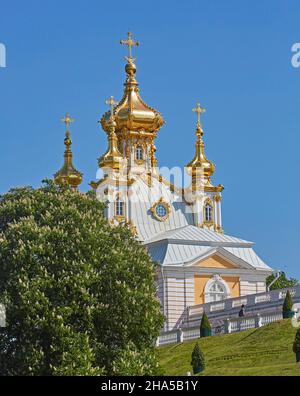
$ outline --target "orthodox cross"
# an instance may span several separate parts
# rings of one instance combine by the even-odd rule
[[[130,57],[126,58],[132,60],[132,47],[134,46],[138,46],[141,44],[137,41],[134,41],[132,37],[132,33],[130,32],[128,32],[127,35],[127,40],[120,40],[120,44],[125,45],[127,45],[129,50],[129,56]]]
[[[70,114],[69,113],[65,113],[67,114],[60,120],[64,123],[65,123],[67,130],[68,130],[71,123],[75,121],[75,119],[71,118]]]
[[[119,103],[115,101],[113,96],[112,96],[107,100],[105,102],[110,108],[110,110],[111,116],[109,117],[113,118],[114,108],[114,106],[118,104]]]
[[[197,124],[201,124],[200,120],[201,114],[205,112],[206,110],[202,107],[201,107],[200,103],[197,103],[196,107],[191,110],[196,113],[197,113]]]

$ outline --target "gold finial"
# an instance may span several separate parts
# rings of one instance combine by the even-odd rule
[[[141,44],[137,41],[134,41],[132,37],[132,33],[130,32],[128,32],[127,35],[127,40],[120,40],[120,44],[123,45],[127,45],[129,50],[129,56],[125,58],[129,61],[133,61],[134,60],[132,56],[132,47],[134,46],[138,46]]]
[[[110,108],[110,119],[113,119],[114,107],[114,106],[118,104],[119,103],[115,101],[113,96],[110,97],[110,98],[105,101],[105,102]]]
[[[74,166],[72,161],[73,155],[71,149],[72,140],[71,139],[71,135],[69,129],[70,123],[76,121],[70,117],[69,113],[65,113],[67,114],[60,120],[66,125],[66,131],[65,136],[64,143],[66,147],[64,154],[64,163],[61,169],[54,175],[54,179],[55,183],[61,185],[65,184],[69,185],[72,189],[77,190],[77,187],[81,184],[82,180],[82,173],[77,170]]]
[[[206,112],[206,109],[202,107],[201,107],[200,103],[197,103],[196,107],[191,110],[196,113],[197,113],[197,124],[200,125],[201,125],[201,119],[200,121],[201,115],[202,113]]]
[[[64,123],[65,123],[67,130],[69,129],[70,124],[74,122],[75,120],[73,117],[72,119],[69,113],[66,113],[64,117],[60,120]]]
[[[202,107],[201,107],[200,103],[197,103],[196,107],[191,110],[197,114],[197,121],[196,136],[195,151],[195,155],[193,159],[187,166],[188,170],[190,170],[192,174],[193,178],[193,185],[195,184],[196,178],[198,171],[200,171],[200,175],[203,175],[206,183],[210,184],[210,178],[213,174],[215,170],[215,167],[213,163],[207,159],[204,150],[204,143],[202,138],[203,134],[200,117],[203,112],[207,111]]]
[[[99,163],[100,167],[106,168],[110,168],[116,170],[120,170],[120,163],[122,159],[122,156],[118,148],[118,140],[117,136],[115,132],[116,124],[114,117],[114,107],[117,103],[112,96],[104,102],[110,107],[110,116],[108,124],[108,149],[104,156],[99,159]]]

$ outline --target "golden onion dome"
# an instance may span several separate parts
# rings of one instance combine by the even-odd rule
[[[203,173],[204,177],[208,179],[212,176],[215,171],[215,165],[211,161],[207,159],[204,150],[204,144],[202,139],[203,133],[201,126],[198,123],[196,131],[197,140],[195,146],[196,150],[195,155],[192,161],[188,163],[187,167],[189,171],[192,171],[192,173],[199,171]]]
[[[72,161],[73,155],[71,150],[71,146],[72,142],[69,130],[66,130],[64,142],[66,148],[64,154],[64,163],[62,167],[59,171],[55,173],[54,178],[54,182],[59,185],[67,184],[75,190],[81,184],[82,180],[82,173],[77,170],[74,166]],[[67,125],[68,128],[70,123],[74,121],[74,120],[70,118],[69,114],[65,114],[67,115],[61,120]]]
[[[206,157],[204,149],[203,134],[202,125],[201,127],[200,117],[203,112],[205,112],[205,109],[201,107],[199,102],[196,107],[192,110],[197,113],[198,120],[197,121],[196,134],[195,155],[193,159],[187,165],[187,169],[193,176],[197,173],[201,173],[208,182],[210,182],[210,178],[215,171],[215,165],[209,160]]]
[[[113,113],[114,119],[117,125],[116,128],[116,133],[123,131],[134,132],[138,132],[142,131],[146,132],[155,133],[163,126],[164,120],[159,112],[145,103],[142,99],[139,93],[138,83],[135,78],[136,68],[130,51],[130,56],[126,57],[127,61],[125,68],[127,77],[126,78],[124,93],[123,97],[117,106],[115,106]],[[103,128],[107,133],[109,130],[109,122],[111,115],[109,111],[102,116],[100,122]]]

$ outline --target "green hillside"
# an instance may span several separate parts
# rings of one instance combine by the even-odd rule
[[[165,375],[186,375],[187,371],[192,371],[190,366],[191,354],[197,340],[201,348],[204,353],[206,361],[206,369],[204,375],[210,376],[217,375],[285,375],[300,375],[300,363],[295,364],[295,356],[292,350],[292,346],[295,336],[296,330],[291,324],[290,320],[285,320],[268,325],[259,329],[255,329],[233,334],[215,336],[172,345],[159,347],[157,350],[159,361]]]

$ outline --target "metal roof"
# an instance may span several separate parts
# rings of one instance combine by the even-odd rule
[[[225,246],[231,245],[235,246],[236,244],[243,245],[252,246],[254,242],[251,242],[235,237],[218,233],[210,230],[204,229],[192,225],[188,225],[176,229],[167,231],[159,234],[145,241],[146,244],[153,243],[159,241],[165,240],[174,241],[178,241],[197,242],[195,243],[201,242],[205,243],[210,246],[222,244],[227,245]]]
[[[239,266],[247,268],[252,268],[260,270],[271,270],[271,268],[256,254],[252,248],[253,243],[234,237],[220,234],[213,231],[206,230],[193,226],[188,225],[180,228],[162,233],[144,242],[152,258],[152,259],[162,265],[175,266],[184,266],[193,264],[195,262],[215,254],[226,255]]]

